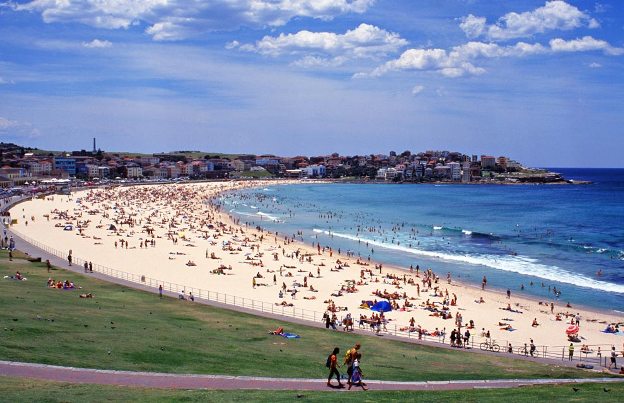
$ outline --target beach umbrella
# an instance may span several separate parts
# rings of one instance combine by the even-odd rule
[[[579,331],[579,326],[577,325],[571,325],[567,327],[566,332],[567,335],[573,335],[578,333]]]
[[[379,311],[388,312],[392,311],[392,307],[388,301],[379,301],[374,305],[370,308],[371,310],[379,312]]]

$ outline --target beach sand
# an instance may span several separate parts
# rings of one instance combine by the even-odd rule
[[[453,318],[441,319],[422,306],[427,300],[440,309],[445,297],[436,295],[422,281],[426,268],[421,267],[420,277],[405,268],[383,267],[380,275],[375,262],[361,262],[332,251],[292,240],[292,235],[269,233],[240,225],[228,214],[211,205],[210,201],[221,192],[249,186],[269,186],[277,182],[255,181],[147,185],[86,190],[69,195],[55,195],[22,203],[11,209],[11,217],[18,220],[10,230],[67,253],[71,250],[73,256],[118,270],[170,282],[276,304],[292,304],[297,308],[325,313],[330,299],[338,307],[348,308],[335,312],[339,320],[350,312],[357,328],[360,314],[369,316],[374,312],[360,307],[362,301],[385,300],[373,292],[406,294],[412,307],[385,313],[388,330],[409,329],[411,317],[415,325],[429,332],[445,329],[447,343],[458,312],[463,316],[462,334],[471,319],[475,327],[469,331],[481,342],[482,329],[487,330],[503,349],[510,342],[517,348],[533,340],[537,346],[567,346],[569,342],[565,331],[576,314],[581,314],[580,343],[574,343],[578,353],[581,344],[602,345],[603,357],[612,344],[619,351],[624,349],[624,336],[602,333],[608,323],[623,322],[623,317],[557,302],[552,315],[550,306],[513,292],[509,300],[504,292],[489,290],[453,281],[448,285],[445,273],[437,273],[440,278],[431,288],[438,287],[438,294],[456,295],[457,304],[448,308]],[[280,299],[278,295],[284,283],[287,290],[298,289],[294,299],[288,290]],[[396,301],[402,308],[407,300],[399,297]],[[520,313],[502,310],[509,305]],[[354,285],[356,292],[347,292],[346,287]],[[555,313],[563,313],[561,322],[556,320]],[[512,325],[513,331],[504,330],[504,324]],[[298,181],[279,181],[280,185]],[[535,318],[540,326],[531,326]],[[72,230],[65,230],[66,225],[72,225]],[[224,274],[216,274],[220,266]],[[264,277],[253,279],[258,273]],[[342,296],[335,296],[342,288]]]

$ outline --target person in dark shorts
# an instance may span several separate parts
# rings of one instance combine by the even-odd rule
[[[613,345],[610,358],[610,363],[608,368],[609,368],[610,370],[613,365],[616,370],[617,368],[616,358],[617,354]]]
[[[337,347],[335,347],[332,353],[328,358],[328,363],[330,371],[327,382],[327,386],[331,386],[331,378],[335,375],[338,382],[338,387],[344,387],[340,381],[340,374],[338,371],[338,364],[337,360],[340,349]]]

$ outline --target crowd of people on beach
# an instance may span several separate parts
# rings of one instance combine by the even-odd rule
[[[487,290],[491,285],[486,277],[481,278],[481,296],[477,287],[465,296],[466,287],[455,280],[448,272],[438,273],[415,264],[404,270],[385,267],[371,259],[375,251],[370,247],[370,256],[328,245],[312,234],[312,247],[299,243],[308,235],[302,230],[292,234],[280,233],[263,228],[265,216],[253,216],[246,223],[229,213],[219,196],[220,192],[245,186],[257,186],[231,182],[213,186],[189,185],[147,186],[93,190],[61,199],[66,207],[51,199],[53,205],[36,224],[61,224],[61,229],[70,224],[75,228],[77,237],[94,248],[102,248],[112,257],[136,261],[137,253],[155,254],[165,250],[164,265],[175,281],[177,275],[188,273],[208,274],[216,289],[225,284],[245,284],[246,298],[273,299],[270,305],[284,308],[323,309],[321,300],[327,305],[322,320],[328,328],[352,331],[357,320],[358,328],[367,328],[379,334],[389,332],[430,337],[445,343],[448,329],[455,333],[454,344],[466,347],[465,337],[481,337],[475,328],[486,328],[496,337],[504,335],[520,345],[524,342],[513,333],[520,329],[539,340],[539,330],[560,319],[562,334],[568,322],[571,307],[564,311],[557,299],[534,306],[512,294],[510,288],[500,296]],[[370,226],[358,228],[359,233],[372,232],[382,235],[388,230]],[[324,212],[318,218],[335,222],[341,217],[331,212]],[[481,317],[479,311],[500,309],[499,317]],[[387,310],[371,311],[371,307],[382,300],[390,304]],[[561,295],[561,290],[551,287],[551,295]],[[91,272],[93,265],[84,263],[85,272]],[[607,328],[617,332],[620,326],[616,323]],[[68,264],[76,262],[71,252],[68,256]],[[271,203],[271,198],[267,196],[259,202]],[[31,226],[35,225],[35,215],[31,216]],[[413,233],[415,242],[419,234]]]

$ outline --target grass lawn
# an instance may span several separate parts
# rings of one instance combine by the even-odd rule
[[[362,343],[362,366],[368,379],[417,381],[423,380],[584,377],[605,375],[575,369],[511,359],[503,355],[473,354],[461,351],[427,347],[389,340],[382,337],[356,335],[299,325],[167,298],[160,300],[156,295],[97,280],[84,275],[57,269],[48,274],[43,263],[32,263],[19,258],[9,263],[6,251],[0,252],[0,359],[90,368],[161,372],[322,378],[326,376],[325,360],[334,346],[339,346],[343,352],[357,341]],[[49,276],[59,280],[71,279],[83,289],[70,291],[48,289],[45,284]],[[300,335],[300,339],[287,340],[267,333],[279,326]],[[5,275],[13,275],[17,269],[29,280],[25,281],[2,279]],[[95,299],[79,299],[79,293],[93,293]]]
[[[5,377],[0,377],[0,401],[14,402],[19,401],[54,402],[144,401],[149,402],[204,402],[209,401],[228,402],[232,401],[241,402],[259,401],[284,402],[300,401],[305,402],[328,401],[351,402],[403,402],[408,401],[431,402],[448,402],[452,401],[473,402],[529,402],[534,403],[539,401],[560,402],[610,402],[621,401],[621,397],[624,392],[624,384],[585,384],[573,385],[579,390],[575,392],[572,385],[541,386],[506,389],[485,389],[454,391],[422,391],[406,392],[384,391],[319,392],[301,391],[273,391],[239,390],[226,391],[214,390],[179,390],[153,389],[81,384],[71,384]]]

